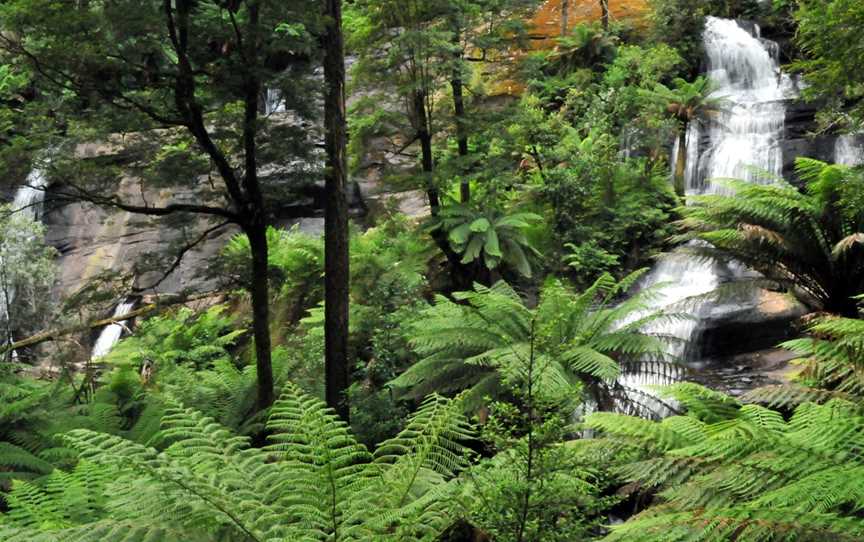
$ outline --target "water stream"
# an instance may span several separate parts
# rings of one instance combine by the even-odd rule
[[[849,134],[839,136],[835,144],[834,153],[834,163],[850,166],[858,166],[864,164],[864,146],[861,145],[862,136],[857,134]]]
[[[126,327],[127,320],[122,321],[110,324],[103,329],[94,345],[91,355],[91,359],[99,358],[107,355],[120,339]],[[124,300],[116,308],[113,315],[115,317],[120,317],[130,312],[135,305],[134,301],[128,301]]]
[[[24,184],[17,189],[10,210],[17,215],[18,220],[31,221],[37,221],[41,219],[45,190],[48,183],[45,164],[37,164],[28,175]],[[8,323],[10,315],[10,308],[14,302],[16,293],[14,286],[10,284],[4,288],[0,288],[0,310],[4,320]],[[13,336],[3,338],[10,343],[14,342]],[[0,268],[4,265],[0,258]]]
[[[785,100],[795,98],[795,88],[790,79],[780,71],[777,44],[761,38],[758,25],[747,28],[733,20],[709,17],[703,34],[707,60],[707,74],[715,84],[714,96],[722,99],[720,111],[698,123],[692,123],[687,136],[687,194],[729,194],[729,189],[719,179],[733,178],[762,183],[770,183],[781,174],[783,159],[781,145],[784,129],[786,110]],[[684,247],[661,260],[642,281],[643,288],[664,283],[665,288],[652,304],[651,309],[690,315],[689,319],[663,320],[646,331],[675,339],[670,346],[670,356],[691,363],[698,350],[686,347],[698,340],[700,319],[735,307],[718,303],[707,295],[725,282],[733,280],[747,271],[737,266],[725,266],[693,256]],[[649,385],[668,384],[681,377],[674,371],[653,369],[646,375],[641,367],[635,367],[632,373],[625,372],[620,382],[629,392],[645,403],[644,395],[652,395]]]

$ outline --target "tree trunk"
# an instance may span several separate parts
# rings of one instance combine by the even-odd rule
[[[325,117],[327,168],[325,180],[326,203],[325,210],[325,392],[327,404],[337,412],[343,420],[348,421],[350,410],[346,393],[350,383],[348,356],[349,310],[349,244],[348,225],[346,139],[345,78],[344,48],[342,30],[341,0],[325,0],[325,15],[328,20],[328,27],[324,37],[325,58],[324,69],[327,92],[325,99]]]
[[[245,94],[244,127],[243,134],[245,175],[243,181],[247,198],[244,230],[249,238],[253,273],[250,287],[253,310],[253,330],[255,340],[259,411],[269,408],[274,400],[274,388],[272,367],[269,304],[269,275],[266,208],[257,173],[257,141],[258,106],[261,94],[261,85],[257,72],[258,65],[249,65],[244,80]],[[248,10],[247,58],[257,58],[259,41],[259,2],[250,2]]]
[[[451,85],[453,93],[454,108],[454,112],[456,124],[456,132],[458,147],[458,154],[462,160],[469,155],[468,140],[466,130],[465,107],[464,102],[462,72],[461,68],[462,54],[459,48],[460,43],[459,32],[457,32],[454,41],[458,51],[454,55],[454,65],[452,73]],[[460,193],[460,199],[463,204],[467,204],[470,200],[470,181],[465,177],[466,173],[464,163],[460,163],[461,174]]]
[[[687,132],[687,126],[683,126],[679,134],[678,147],[674,180],[674,186],[676,194],[682,198],[686,196],[686,178],[687,144],[686,138]]]
[[[253,317],[253,333],[255,341],[258,394],[257,406],[260,411],[269,407],[274,402],[274,389],[271,354],[271,341],[269,325],[269,301],[268,246],[266,235],[266,225],[262,219],[258,224],[252,225],[246,232],[250,242],[250,249],[252,261],[252,281],[249,286],[251,294]]]
[[[434,167],[432,145],[432,137],[429,122],[429,118],[426,110],[425,95],[423,92],[415,91],[413,97],[414,113],[417,120],[417,136],[421,145],[421,156],[422,170],[427,178],[426,181],[427,185],[426,190],[432,216],[437,216],[440,209],[440,198],[438,190],[434,184],[433,173]]]
[[[609,20],[610,16],[609,9],[609,0],[600,0],[602,26],[604,30],[608,32],[609,28]]]
[[[561,36],[566,36],[569,32],[569,0],[562,0],[561,5]]]

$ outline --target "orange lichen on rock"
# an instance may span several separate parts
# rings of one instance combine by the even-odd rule
[[[555,47],[557,38],[562,34],[562,0],[546,0],[538,9],[529,23],[531,39],[530,50],[549,50]],[[648,0],[609,0],[610,22],[626,21],[638,26],[644,25],[649,8]],[[602,14],[599,0],[568,0],[568,29],[572,30],[576,25],[588,21],[600,21]],[[490,85],[490,95],[517,95],[524,91],[524,85],[505,76]],[[525,53],[523,51],[511,53],[514,60]]]
[[[546,0],[537,11],[531,22],[532,33],[537,39],[532,40],[532,45],[535,50],[554,47],[554,38],[561,36],[562,18],[562,0]],[[649,9],[648,0],[609,0],[610,21],[628,21],[636,23],[641,23]],[[600,21],[602,14],[599,0],[568,0],[568,29],[572,29],[575,25],[588,21]]]

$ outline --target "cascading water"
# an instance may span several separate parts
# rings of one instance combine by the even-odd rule
[[[109,353],[114,346],[120,339],[126,327],[127,320],[122,321],[110,324],[103,329],[94,345],[91,355],[91,360],[102,357]],[[134,301],[124,301],[116,307],[113,316],[116,318],[124,315],[130,312],[135,305]]]
[[[693,122],[687,136],[687,195],[728,193],[728,189],[717,179],[734,178],[753,182],[768,183],[781,174],[783,157],[780,145],[784,130],[786,108],[784,100],[795,97],[794,84],[780,71],[777,44],[760,38],[758,26],[753,25],[752,33],[733,20],[708,17],[703,37],[707,56],[708,75],[716,87],[714,96],[722,99],[718,112],[703,125]],[[673,338],[669,355],[684,361],[694,361],[686,346],[697,337],[700,318],[725,310],[707,295],[723,283],[747,272],[738,266],[725,267],[695,256],[686,246],[660,261],[642,283],[642,288],[662,284],[667,285],[652,303],[651,310],[688,314],[690,319],[668,319],[649,326],[648,332]],[[669,383],[660,381],[674,378],[674,372],[661,372],[662,378],[641,375],[639,366],[631,374],[625,372],[620,381],[621,385],[641,396],[652,393],[646,384]]]
[[[839,136],[835,144],[834,153],[834,163],[850,166],[858,166],[864,164],[864,147],[861,143],[862,136],[853,134],[849,134]]]
[[[41,167],[37,167],[29,173],[24,185],[20,186],[16,193],[12,206],[12,210],[23,214],[33,221],[39,220],[41,216],[47,182],[47,175],[45,170]]]
[[[16,193],[10,210],[24,220],[33,221],[40,221],[44,199],[45,189],[48,183],[45,164],[39,164],[31,170],[26,179],[25,184],[19,187]],[[4,288],[0,288],[0,311],[5,321],[9,322],[11,304],[14,303],[15,295],[14,285],[4,285]],[[13,337],[4,337],[10,344],[14,342]],[[0,266],[4,265],[1,257],[0,259]]]
[[[718,113],[709,121],[707,128],[710,143],[705,152],[690,148],[699,160],[689,168],[688,193],[730,193],[718,179],[731,178],[763,183],[768,183],[781,174],[783,157],[780,145],[785,125],[786,107],[784,100],[795,97],[796,93],[792,80],[780,71],[777,44],[761,38],[758,25],[753,25],[752,35],[734,20],[708,17],[704,34],[704,43],[707,55],[708,76],[716,87],[714,95],[722,100]],[[690,138],[694,148],[701,137],[701,127],[694,123],[694,133]]]
[[[286,106],[285,101],[280,90],[273,88],[266,89],[264,104],[265,114],[268,116],[274,113],[282,113],[286,112]]]

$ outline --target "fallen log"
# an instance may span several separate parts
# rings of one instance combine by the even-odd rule
[[[171,307],[214,297],[221,294],[221,291],[166,299],[159,299],[155,301],[121,315],[91,321],[58,329],[45,331],[13,343],[0,346],[0,356],[12,351],[54,340],[64,336],[106,326],[134,318],[151,314]]]

